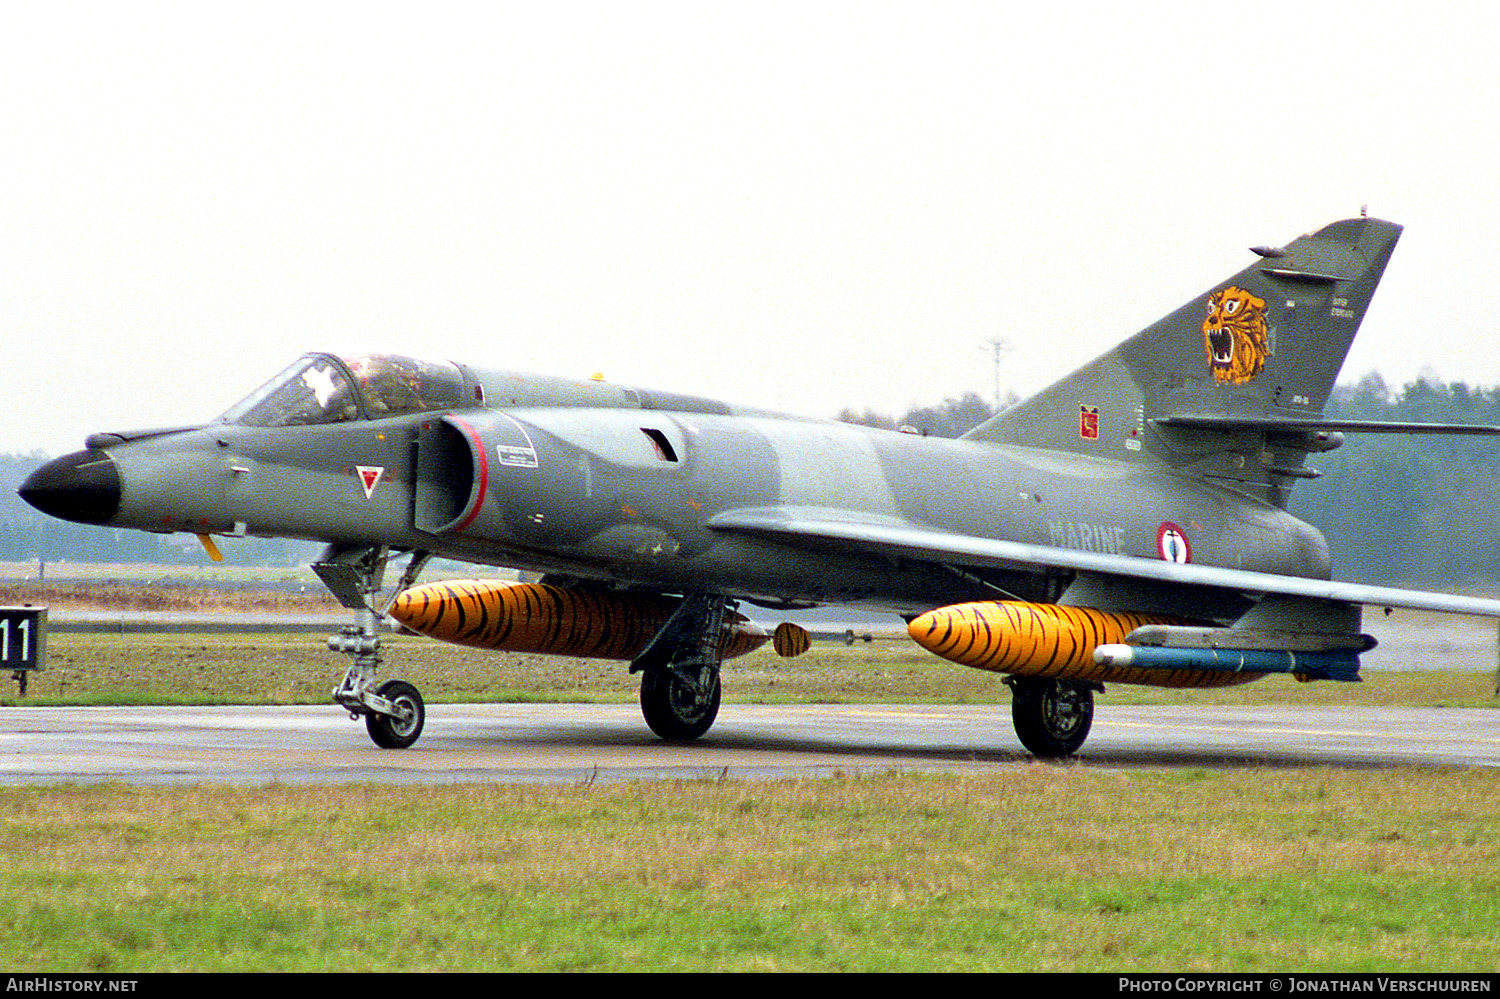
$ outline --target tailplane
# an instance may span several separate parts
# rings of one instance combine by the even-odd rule
[[[1284,506],[1291,483],[1318,474],[1304,467],[1306,453],[1336,447],[1341,438],[1322,424],[1323,407],[1400,234],[1401,226],[1370,217],[1338,221],[1279,248],[1256,247],[1259,260],[1077,371],[970,432],[965,438],[1163,465],[1196,473]]]

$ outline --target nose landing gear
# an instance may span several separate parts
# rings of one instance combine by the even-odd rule
[[[356,624],[344,627],[339,634],[328,638],[329,649],[352,657],[353,662],[339,686],[333,692],[333,700],[349,711],[352,718],[364,717],[371,739],[381,748],[395,749],[410,747],[419,738],[425,723],[425,705],[417,688],[405,680],[388,680],[377,685],[377,673],[381,660],[379,625],[390,602],[378,600],[389,553],[384,547],[352,548],[331,547],[312,569],[341,603],[356,612]],[[395,594],[411,586],[429,558],[426,552],[414,552]]]

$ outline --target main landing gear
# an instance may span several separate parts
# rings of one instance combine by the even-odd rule
[[[1072,755],[1084,744],[1091,727],[1095,691],[1103,693],[1103,687],[1097,683],[1011,675],[1003,681],[1012,688],[1012,718],[1017,735],[1025,748],[1040,758],[1056,758]]]
[[[343,605],[355,611],[357,623],[328,638],[329,649],[351,656],[354,661],[337,689],[333,691],[333,700],[347,709],[354,719],[363,716],[371,739],[381,748],[407,748],[416,742],[425,724],[425,706],[417,687],[403,680],[389,680],[377,684],[376,675],[381,661],[379,625],[390,603],[381,603],[380,594],[389,551],[384,548],[329,548],[312,569]],[[430,556],[424,551],[413,554],[395,594],[411,586]]]
[[[630,671],[643,673],[640,691],[641,710],[649,728],[663,739],[678,741],[692,740],[707,732],[716,718],[721,698],[720,666],[722,661],[720,643],[729,606],[725,599],[716,595],[698,594],[686,596],[658,632],[631,664]]]

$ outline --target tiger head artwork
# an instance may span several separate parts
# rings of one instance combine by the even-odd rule
[[[1202,327],[1207,360],[1214,377],[1218,382],[1237,384],[1249,381],[1262,371],[1268,352],[1268,339],[1264,300],[1239,287],[1231,286],[1211,294],[1207,304],[1207,314]]]

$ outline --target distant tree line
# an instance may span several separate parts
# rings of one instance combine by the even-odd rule
[[[847,409],[840,412],[836,418],[842,422],[892,430],[907,427],[930,436],[957,438],[996,414],[996,408],[971,391],[957,399],[950,398],[935,406],[914,407],[896,418],[867,409],[862,413]]]
[[[1500,582],[1500,438],[1477,436],[1378,434],[1349,434],[1342,449],[1309,457],[1309,465],[1323,472],[1322,478],[1296,486],[1289,511],[1323,530],[1332,550],[1336,577],[1353,581],[1448,586]],[[1331,418],[1384,421],[1500,425],[1500,388],[1480,388],[1423,378],[1394,391],[1375,373],[1353,385],[1337,387],[1325,412]]]

